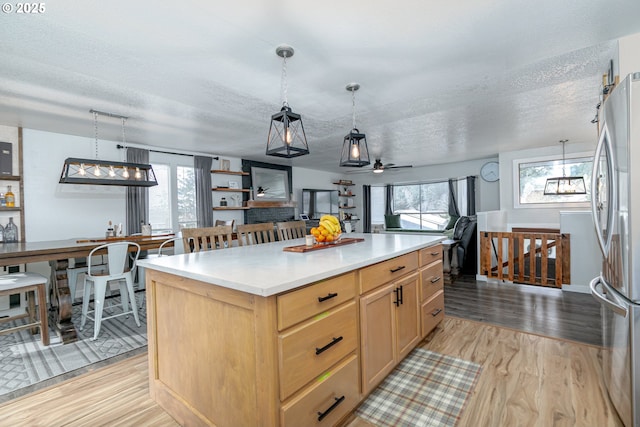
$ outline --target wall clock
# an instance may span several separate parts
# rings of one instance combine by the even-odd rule
[[[481,178],[488,182],[494,182],[499,180],[499,166],[498,162],[492,162],[488,162],[484,164],[481,168],[480,173]]]

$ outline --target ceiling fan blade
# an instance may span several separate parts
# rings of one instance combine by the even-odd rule
[[[403,165],[399,166],[385,166],[385,169],[392,169],[407,168],[411,168],[414,166],[410,165]]]

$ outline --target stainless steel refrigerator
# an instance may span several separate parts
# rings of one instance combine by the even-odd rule
[[[592,180],[592,209],[597,238],[603,257],[601,274],[590,282],[591,294],[602,304],[603,340],[603,371],[609,396],[625,426],[640,426],[640,72],[631,74],[618,84],[603,103],[599,141],[595,153]]]

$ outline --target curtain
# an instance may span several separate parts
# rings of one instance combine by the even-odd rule
[[[457,179],[448,179],[449,189],[449,199],[448,214],[451,216],[460,216],[460,211],[458,207],[456,191],[456,187]]]
[[[469,176],[466,178],[467,188],[467,215],[476,215],[476,208],[475,203],[476,197],[475,190],[475,186],[476,176]]]
[[[371,185],[363,185],[363,233],[371,233],[371,225],[372,227],[371,220],[372,216],[371,209]]]
[[[385,197],[385,214],[388,215],[392,215],[393,213],[393,185],[389,184],[387,184],[385,188],[386,188]]]
[[[141,223],[147,224],[149,216],[149,193],[147,187],[127,187],[126,196],[126,220],[127,234],[130,235],[141,232]],[[145,164],[149,164],[149,151],[143,149],[128,147],[126,154],[127,162]]]
[[[211,178],[212,158],[204,156],[194,156],[194,167],[196,198],[196,205],[197,221],[198,227],[213,227],[212,192],[212,182]]]

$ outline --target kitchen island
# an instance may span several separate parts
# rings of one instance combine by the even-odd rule
[[[147,312],[149,347],[150,393],[152,397],[182,425],[250,426],[333,425],[343,420],[357,405],[443,317],[442,270],[442,249],[439,243],[446,236],[427,236],[376,234],[348,235],[366,239],[357,243],[304,253],[284,252],[283,247],[303,244],[303,239],[165,257],[139,262],[147,271]]]

